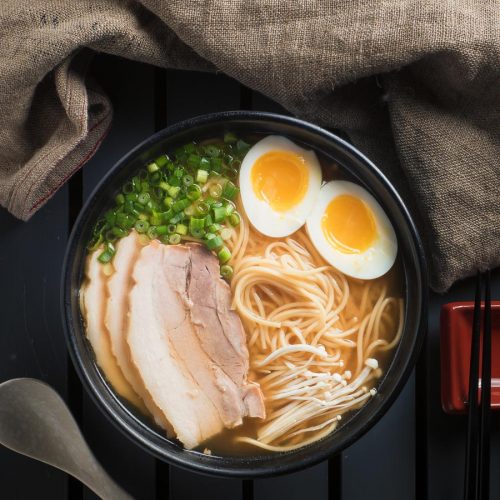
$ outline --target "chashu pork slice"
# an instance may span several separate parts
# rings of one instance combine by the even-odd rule
[[[177,437],[187,448],[193,448],[221,431],[225,427],[216,408],[191,375],[173,346],[165,322],[165,316],[168,315],[170,324],[181,326],[187,316],[186,306],[178,302],[175,291],[171,289],[165,277],[164,264],[164,246],[154,241],[142,249],[133,271],[134,285],[130,293],[129,327],[127,340],[130,347],[132,359],[146,388],[157,406],[162,410],[173,427]]]
[[[265,407],[262,393],[258,384],[246,382],[249,366],[249,355],[246,343],[246,336],[240,319],[236,312],[230,308],[232,298],[229,285],[220,276],[219,263],[213,254],[201,245],[190,245],[192,257],[192,264],[191,277],[188,289],[188,294],[192,304],[190,311],[191,318],[199,341],[213,362],[221,368],[231,379],[240,392],[240,397],[243,402],[243,415],[254,417],[265,418]],[[209,331],[210,335],[205,334]]]
[[[190,286],[199,267],[204,266],[205,259],[214,259],[218,267],[215,257],[208,252],[201,254],[197,245],[186,245],[166,246],[154,242],[142,249],[132,275],[136,283],[130,294],[130,319],[128,339],[133,359],[146,387],[150,392],[155,402],[165,413],[180,440],[189,448],[195,447],[224,428],[232,428],[241,425],[243,417],[249,413],[244,399],[251,390],[246,382],[246,371],[248,367],[248,354],[243,336],[243,347],[238,347],[242,374],[239,379],[242,383],[238,385],[228,373],[228,366],[223,366],[213,359],[215,350],[229,348],[232,342],[239,345],[242,327],[236,314],[229,310],[229,294],[224,310],[234,316],[228,319],[239,339],[227,339],[226,335],[208,328],[202,333],[200,324],[194,325],[193,312],[198,306],[189,295]],[[227,287],[217,272],[213,278]],[[263,403],[261,411],[256,409],[255,414],[261,416],[263,412]],[[262,401],[259,386],[253,386],[258,392]],[[200,334],[206,336],[201,342]],[[239,323],[232,324],[235,318]]]
[[[85,271],[85,282],[80,292],[81,296],[82,314],[85,320],[87,337],[94,351],[97,363],[109,382],[119,395],[131,402],[139,408],[144,410],[144,405],[123,374],[111,349],[109,334],[104,323],[105,310],[107,301],[107,277],[104,272],[104,266],[96,259],[102,250],[98,249],[88,256]]]
[[[158,408],[144,386],[136,368],[130,360],[130,350],[126,338],[126,330],[128,323],[129,293],[132,283],[132,270],[140,250],[143,246],[140,242],[139,235],[133,230],[129,235],[119,241],[116,246],[116,253],[113,259],[114,272],[107,282],[107,288],[108,296],[105,317],[105,326],[109,332],[112,351],[124,376],[134,390],[140,397],[158,425],[167,430],[167,434],[172,435],[172,430],[162,411]]]

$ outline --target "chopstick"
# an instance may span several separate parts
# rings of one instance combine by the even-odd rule
[[[476,279],[476,287],[471,344],[471,353],[469,377],[468,416],[465,468],[464,500],[487,500],[489,495],[490,441],[491,382],[491,303],[490,272],[482,274],[478,273]],[[479,366],[480,360],[481,313],[482,278],[484,278],[485,284],[482,357],[481,372],[481,401],[478,405]]]

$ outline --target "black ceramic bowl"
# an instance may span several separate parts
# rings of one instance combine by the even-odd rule
[[[96,403],[112,422],[130,439],[158,458],[195,471],[221,476],[244,477],[268,476],[297,470],[319,462],[344,449],[367,431],[380,419],[397,397],[415,363],[423,335],[423,330],[426,319],[426,281],[423,249],[414,222],[396,191],[376,166],[347,142],[321,128],[294,118],[259,112],[228,112],[202,116],[185,121],[162,130],[140,144],[113,166],[94,191],[83,208],[71,233],[65,258],[61,292],[64,327],[71,356],[81,379]],[[406,310],[403,335],[385,374],[380,381],[377,394],[343,423],[334,433],[322,440],[295,451],[280,454],[246,457],[218,457],[185,450],[143,421],[115,395],[96,365],[91,348],[86,339],[80,313],[78,296],[86,252],[85,247],[90,238],[92,227],[98,217],[114,197],[115,192],[129,176],[151,159],[188,141],[220,136],[228,130],[244,135],[253,134],[281,134],[332,159],[376,197],[390,217],[398,237],[400,257],[402,262]]]

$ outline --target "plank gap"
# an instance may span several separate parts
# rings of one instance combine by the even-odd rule
[[[342,497],[342,455],[343,454],[339,453],[328,460],[328,500],[340,500]]]
[[[242,500],[253,500],[254,498],[254,484],[253,480],[243,480],[242,483]]]

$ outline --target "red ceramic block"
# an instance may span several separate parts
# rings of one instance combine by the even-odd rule
[[[441,398],[443,410],[448,414],[466,413],[466,402],[468,398],[470,353],[472,329],[474,302],[455,302],[443,305],[441,309],[440,345],[441,355]],[[495,410],[500,410],[500,301],[492,301],[492,358],[491,407]],[[481,386],[481,379],[479,379],[479,391]],[[481,309],[484,313],[484,303]]]

